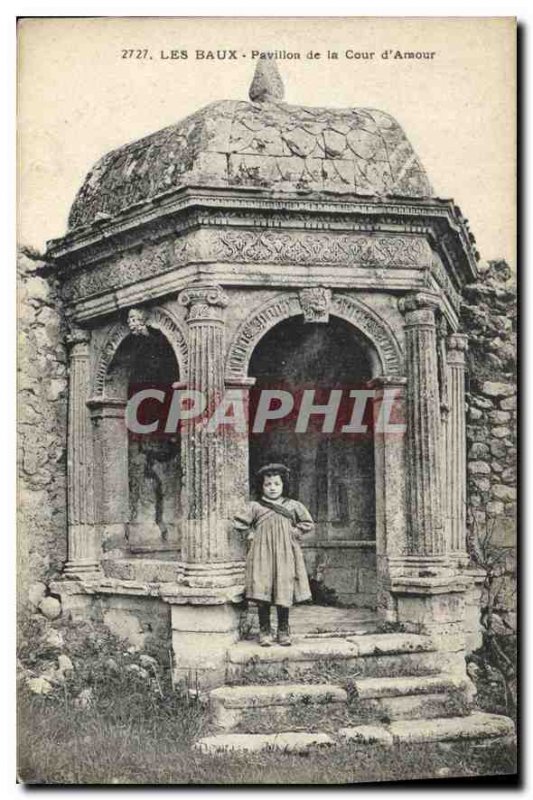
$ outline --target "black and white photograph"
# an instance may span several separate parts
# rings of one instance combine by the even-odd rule
[[[443,783],[451,779],[516,779],[518,743],[516,105],[517,20],[508,17],[64,17],[23,17],[18,20],[17,429],[17,782],[27,785],[315,785]]]

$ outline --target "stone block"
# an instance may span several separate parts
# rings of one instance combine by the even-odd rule
[[[472,461],[468,463],[468,471],[473,474],[478,474],[489,475],[491,470],[489,466],[486,462],[482,461]]]
[[[501,400],[499,405],[502,410],[507,411],[511,411],[516,410],[517,406],[517,400],[516,396],[511,396],[513,397],[508,397]]]
[[[514,735],[514,725],[510,718],[499,715],[475,712],[467,716],[430,719],[420,719],[415,722],[409,721],[394,721],[387,727],[395,742],[399,743],[408,742],[413,743],[452,740],[493,738]]]
[[[512,429],[507,426],[497,426],[492,428],[491,435],[497,439],[504,439],[512,434]]]
[[[45,583],[39,582],[35,582],[30,585],[28,591],[28,599],[30,603],[33,607],[37,608],[45,596],[47,588]]]
[[[104,611],[103,616],[104,623],[113,634],[126,641],[138,649],[143,649],[145,642],[145,636],[139,618],[132,612],[128,610],[119,608],[112,608]]]
[[[362,708],[377,719],[386,720],[417,720],[421,718],[431,719],[437,717],[443,717],[457,713],[450,708],[450,698],[445,694],[423,694],[425,695],[389,697],[374,699],[362,702]]]
[[[515,487],[499,484],[497,484],[492,487],[492,494],[495,499],[499,500],[512,502],[516,500],[516,489]]]
[[[425,676],[409,676],[370,678],[364,678],[356,679],[353,683],[358,698],[362,700],[389,697],[402,697],[420,695],[446,694],[461,687],[461,681],[444,674]]]
[[[505,444],[501,441],[493,441],[490,445],[490,450],[492,455],[496,458],[504,458],[507,452],[507,448]]]
[[[481,391],[485,396],[498,398],[503,397],[508,397],[514,395],[516,392],[516,386],[513,384],[487,381],[483,383]]]
[[[44,597],[39,604],[39,609],[44,616],[51,620],[58,618],[61,614],[61,603],[56,598],[52,597]]]
[[[492,532],[492,544],[498,547],[512,547],[516,546],[517,531],[516,530],[516,522],[514,518],[510,517],[498,517],[494,522],[494,526]]]
[[[282,684],[278,685],[258,685],[227,687],[221,687],[210,692],[210,704],[215,723],[218,727],[228,730],[249,719],[251,715],[259,713],[263,720],[270,719],[273,725],[281,726],[290,721],[292,712],[302,707],[308,708],[327,707],[323,709],[326,715],[333,706],[347,703],[347,692],[339,687],[328,684]]]
[[[511,414],[507,411],[499,410],[494,410],[489,412],[488,416],[490,421],[497,424],[503,424],[509,422],[511,418]]]
[[[173,630],[184,632],[218,633],[231,632],[238,628],[239,610],[232,604],[221,604],[214,606],[192,605],[172,605],[171,610],[171,626]]]
[[[471,445],[469,452],[469,458],[478,459],[483,459],[489,456],[489,446],[483,443],[476,442]]]
[[[207,688],[220,685],[224,682],[226,673],[226,662],[228,649],[238,640],[239,609],[229,603],[219,605],[171,605],[172,646],[174,661],[173,677],[176,682],[183,680],[197,682],[199,686]]]
[[[464,614],[464,597],[462,593],[445,593],[432,595],[398,595],[398,617],[400,622],[407,622],[428,625],[462,622]]]
[[[489,478],[474,476],[470,478],[470,482],[478,491],[483,492],[489,492],[491,484]]]

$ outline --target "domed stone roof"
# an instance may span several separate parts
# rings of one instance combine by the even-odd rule
[[[292,106],[282,102],[283,90],[275,62],[260,62],[250,89],[250,101],[220,101],[212,103],[178,123],[106,154],[89,173],[75,199],[69,217],[69,230],[89,225],[98,220],[118,215],[132,206],[185,186],[224,188],[253,187],[278,193],[301,191],[384,197],[428,198],[432,191],[423,167],[399,124],[389,114],[373,109],[339,109]]]

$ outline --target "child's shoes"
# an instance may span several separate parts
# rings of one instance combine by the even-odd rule
[[[277,637],[278,644],[282,646],[291,646],[292,643],[290,635],[288,631],[279,630]]]
[[[263,647],[270,647],[273,643],[272,637],[270,632],[261,632],[260,630],[259,637],[259,645]]]

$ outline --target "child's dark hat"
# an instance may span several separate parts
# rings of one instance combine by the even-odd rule
[[[271,473],[273,472],[280,473],[288,478],[290,476],[290,472],[289,468],[282,464],[278,463],[272,463],[262,466],[256,473],[258,477],[262,476],[266,473]]]

